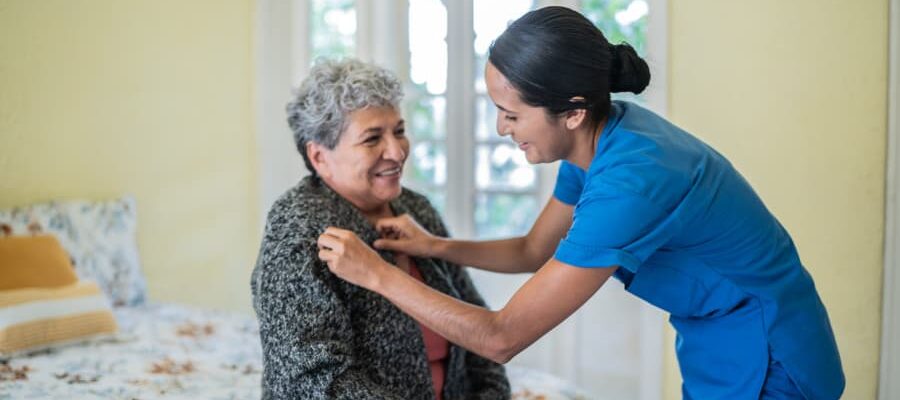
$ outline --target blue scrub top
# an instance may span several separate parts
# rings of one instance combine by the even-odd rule
[[[805,396],[811,399],[839,399],[845,384],[841,363],[828,315],[788,233],[760,200],[749,184],[723,156],[695,137],[648,110],[628,102],[613,101],[609,118],[598,140],[595,156],[587,172],[563,160],[553,196],[575,207],[573,225],[555,252],[556,260],[579,267],[619,267],[615,275],[630,293],[670,313],[670,321],[677,332],[676,350],[683,379],[683,394],[686,399],[758,399],[770,361],[779,361]]]

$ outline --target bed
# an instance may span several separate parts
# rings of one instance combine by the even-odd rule
[[[117,307],[114,311],[121,332],[112,337],[54,348],[0,362],[0,399],[156,399],[258,399],[260,395],[261,354],[256,323],[252,317],[235,313],[208,310],[173,304],[150,304],[136,307]],[[514,392],[513,398],[521,400],[586,399],[585,395],[576,388],[553,376],[536,370],[510,366],[508,371]]]
[[[134,200],[128,197],[104,203],[82,202],[48,203],[10,210],[0,210],[0,224],[4,224],[4,230],[41,228],[55,235],[74,263],[78,278],[95,281],[106,300],[119,330],[114,333],[68,343],[60,343],[35,351],[0,357],[0,400],[59,399],[258,399],[260,395],[261,353],[257,323],[252,315],[203,309],[185,305],[147,302],[144,278],[140,270],[134,236],[136,218]],[[586,395],[576,387],[549,374],[532,369],[509,366],[507,370],[513,389],[513,398],[521,400],[587,399]]]

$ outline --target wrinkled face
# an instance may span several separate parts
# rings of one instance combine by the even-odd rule
[[[311,142],[314,149],[311,158],[318,173],[326,183],[340,195],[362,210],[378,209],[401,194],[400,180],[409,149],[409,142],[405,134],[404,122],[397,109],[390,107],[369,107],[354,112],[348,115],[349,124],[341,134],[338,142],[333,150]]]
[[[528,162],[534,164],[552,162],[564,158],[569,147],[570,135],[565,135],[565,118],[559,118],[549,119],[544,108],[531,106],[522,101],[519,93],[498,69],[488,62],[485,71],[485,80],[488,94],[498,109],[497,118],[497,131],[500,136],[510,136],[520,149],[524,151]]]

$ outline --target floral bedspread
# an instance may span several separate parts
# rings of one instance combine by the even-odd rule
[[[167,304],[151,304],[146,306],[117,308],[115,312],[121,332],[113,338],[57,348],[0,362],[0,400],[15,399],[180,399],[258,399],[260,395],[261,356],[256,320],[244,315],[199,309]],[[566,382],[545,373],[513,366],[507,367],[514,392],[513,398],[519,400],[549,400],[582,399],[587,397]]]

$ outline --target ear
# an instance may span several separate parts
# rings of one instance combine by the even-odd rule
[[[321,145],[310,141],[306,143],[306,154],[316,172],[320,177],[327,178],[331,178],[331,169],[327,154],[328,149]]]
[[[584,122],[587,117],[587,109],[575,109],[566,112],[565,119],[566,128],[570,130],[574,130],[580,126]],[[585,98],[580,96],[576,96],[568,100],[572,103],[585,103]]]
[[[575,110],[571,110],[566,112],[565,117],[565,122],[566,128],[570,130],[574,130],[578,128],[586,120],[587,116],[587,111],[584,109],[577,109]]]

